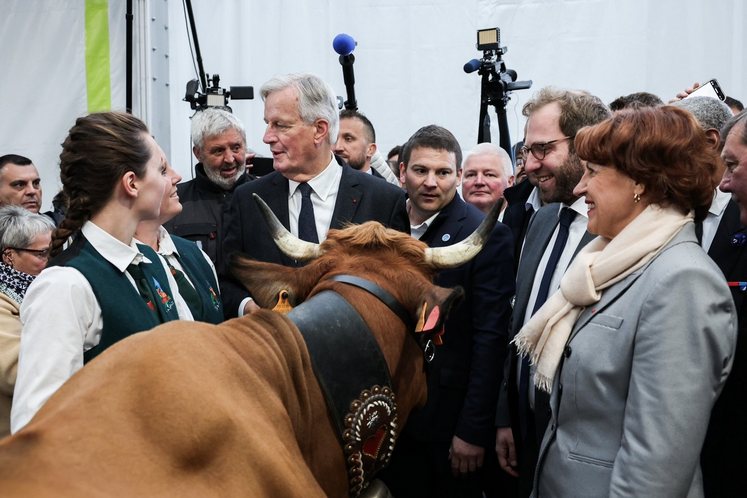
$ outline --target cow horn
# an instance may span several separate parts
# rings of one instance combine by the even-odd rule
[[[262,199],[256,193],[252,193],[253,197],[259,208],[267,224],[271,234],[278,248],[287,256],[299,261],[309,261],[322,255],[319,244],[304,241],[293,235],[283,226],[272,211]]]
[[[454,268],[465,263],[478,254],[489,237],[496,223],[502,208],[504,200],[501,198],[492,209],[476,230],[467,238],[460,242],[451,246],[435,248],[426,248],[425,261],[429,265],[436,270]]]

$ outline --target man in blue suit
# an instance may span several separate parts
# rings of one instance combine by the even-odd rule
[[[292,266],[300,265],[281,253],[275,244],[252,196],[255,192],[265,201],[285,227],[293,234],[311,242],[323,242],[329,229],[338,229],[347,223],[359,224],[368,221],[377,221],[390,228],[408,232],[408,224],[403,192],[399,188],[353,169],[331,152],[338,134],[339,120],[335,92],[314,74],[298,73],[273,78],[262,86],[260,93],[265,103],[264,117],[267,127],[263,141],[270,145],[276,171],[237,188],[231,201],[223,245],[224,261],[233,253],[242,253],[256,260]],[[231,277],[230,271],[224,263],[220,284],[226,318],[241,316],[258,308],[247,291]]]
[[[511,297],[514,291],[512,241],[509,229],[499,222],[482,251],[471,261],[455,269],[441,271],[436,278],[436,284],[445,287],[461,286],[465,291],[464,303],[447,319],[442,345],[436,347],[435,359],[427,365],[428,383],[428,401],[422,409],[411,414],[398,441],[389,467],[381,477],[394,496],[422,497],[481,497],[481,472],[486,448],[491,448],[496,397],[501,380],[501,361],[505,356]],[[434,248],[451,245],[468,237],[486,216],[455,194],[459,184],[462,154],[458,142],[449,131],[432,124],[418,130],[403,147],[400,156],[400,180],[406,185],[409,197],[407,207],[412,235]]]

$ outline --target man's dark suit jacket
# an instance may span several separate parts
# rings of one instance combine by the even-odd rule
[[[731,373],[713,409],[701,457],[701,464],[706,498],[743,496],[747,491],[747,308],[746,291],[742,291],[739,287],[731,287],[738,315],[738,330],[737,347]],[[708,253],[722,271],[729,282],[747,282],[747,243],[745,243],[745,228],[740,222],[739,206],[731,199],[719,225]]]
[[[506,353],[508,325],[510,318],[510,300],[514,292],[514,273],[510,232],[504,224],[497,223],[490,238],[479,254],[470,261],[454,269],[440,271],[435,280],[435,284],[448,288],[462,286],[465,292],[465,299],[446,321],[443,345],[437,346],[434,361],[427,366],[428,378],[428,396],[426,406],[411,414],[404,429],[404,434],[413,439],[426,442],[450,442],[455,435],[469,443],[492,448],[494,430],[493,417],[502,375],[501,366]],[[453,201],[442,210],[420,240],[432,247],[450,246],[466,238],[479,226],[485,215],[456,195]]]
[[[526,207],[526,203],[532,192],[534,187],[527,179],[504,190],[503,195],[508,205],[504,213],[503,222],[511,230],[514,240],[514,255],[517,269],[522,246],[525,238],[528,224],[534,211],[527,211]]]
[[[228,262],[228,256],[233,253],[242,253],[256,260],[291,266],[301,266],[298,262],[290,259],[278,249],[252,196],[255,192],[265,201],[285,227],[290,230],[289,223],[288,194],[289,181],[276,171],[270,174],[237,188],[231,202],[223,247],[224,261]],[[354,170],[335,156],[343,170],[336,202],[331,222],[330,229],[340,229],[346,223],[360,224],[369,221],[377,221],[390,228],[409,233],[409,222],[402,190],[367,174]],[[226,264],[221,270],[220,283],[226,318],[236,317],[241,301],[250,294],[232,278]]]
[[[545,392],[535,389],[535,397],[534,424],[529,423],[528,428],[535,431],[535,444],[526,444],[521,439],[519,416],[519,394],[517,386],[517,371],[519,358],[516,345],[510,344],[496,414],[496,427],[512,427],[517,452],[519,452],[521,495],[527,497],[532,488],[532,478],[540,444],[550,417],[549,396]],[[516,292],[509,336],[509,342],[518,334],[523,325],[526,313],[532,313],[527,307],[538,268],[544,252],[550,250],[549,243],[559,222],[559,202],[544,206],[538,210],[527,227],[525,247],[517,274]],[[596,236],[586,232],[574,252],[574,255]]]
[[[224,229],[228,212],[228,206],[235,190],[242,185],[257,178],[253,175],[246,173],[240,176],[232,188],[227,191],[214,184],[207,176],[202,163],[198,163],[195,168],[195,175],[194,179],[177,184],[177,190],[180,202],[183,208],[175,217],[163,224],[164,228],[170,233],[195,242],[209,257],[218,270],[222,264],[222,243],[225,233]]]

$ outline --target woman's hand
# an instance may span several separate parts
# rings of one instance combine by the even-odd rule
[[[507,473],[515,477],[518,477],[518,472],[514,469],[517,467],[517,463],[513,433],[511,427],[501,427],[497,429],[496,438],[496,451],[498,458],[500,467]]]

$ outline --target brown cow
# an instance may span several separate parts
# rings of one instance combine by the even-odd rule
[[[78,497],[83,496],[267,496],[348,496],[349,478],[340,439],[314,373],[306,344],[293,322],[278,312],[262,310],[217,326],[194,322],[172,322],[119,342],[78,372],[50,399],[24,429],[0,443],[0,489],[3,497],[30,496]],[[297,246],[319,257],[301,269],[245,260],[238,262],[237,274],[263,307],[273,306],[281,289],[289,291],[291,302],[298,303],[325,290],[334,290],[353,304],[375,335],[391,373],[400,428],[412,408],[422,405],[427,397],[422,352],[406,325],[386,306],[362,289],[329,278],[346,273],[366,278],[391,292],[416,322],[420,316],[431,317],[436,306],[440,306],[439,324],[459,299],[462,291],[439,288],[430,283],[435,269],[457,263],[443,260],[444,253],[432,253],[423,243],[374,223],[329,232],[319,249]],[[475,237],[484,239],[492,227],[490,219]],[[470,248],[463,255],[472,256],[479,247]]]

